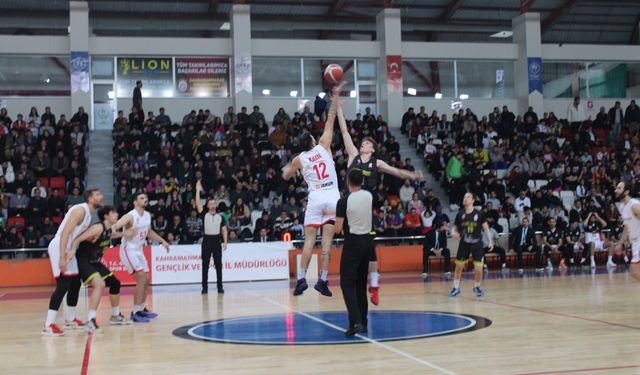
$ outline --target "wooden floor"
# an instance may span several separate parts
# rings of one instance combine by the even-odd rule
[[[486,329],[432,338],[351,345],[283,346],[228,344],[186,340],[173,335],[172,331],[179,327],[204,321],[226,318],[297,311],[308,312],[343,310],[344,306],[337,281],[332,282],[334,297],[326,299],[310,288],[302,297],[292,298],[288,282],[228,284],[223,299],[214,293],[202,298],[196,285],[153,287],[152,308],[161,315],[151,323],[128,326],[104,326],[104,333],[93,337],[87,352],[87,333],[71,332],[60,338],[42,337],[40,333],[51,288],[26,288],[0,289],[0,374],[77,374],[82,372],[83,359],[87,359],[85,372],[89,374],[439,374],[557,374],[584,373],[609,374],[640,374],[640,283],[634,282],[626,272],[596,274],[560,275],[537,277],[533,274],[517,277],[500,275],[483,283],[487,296],[477,300],[471,293],[472,281],[463,280],[461,296],[455,299],[446,296],[452,284],[438,277],[424,284],[419,275],[409,274],[382,275],[381,305],[372,310],[426,310],[476,315],[490,319],[493,324]],[[128,314],[132,301],[131,288],[126,288],[122,299],[123,311]],[[104,296],[98,320],[105,322],[110,312],[108,299]],[[82,318],[86,317],[84,295],[78,305]]]

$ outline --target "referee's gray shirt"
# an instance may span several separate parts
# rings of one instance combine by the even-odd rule
[[[345,234],[362,235],[371,233],[372,227],[372,202],[373,198],[371,193],[363,189],[359,190],[360,191],[350,193],[349,195],[340,199],[337,204],[335,216],[345,218],[344,230]]]
[[[224,220],[221,215],[217,213],[212,215],[208,212],[203,216],[204,226],[204,235],[221,235],[221,228],[225,225]]]

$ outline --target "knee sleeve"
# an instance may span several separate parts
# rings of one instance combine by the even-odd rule
[[[105,278],[105,283],[109,288],[109,294],[112,295],[117,295],[120,293],[121,285],[120,281],[116,278],[113,276],[111,276],[106,279]]]
[[[56,287],[50,299],[49,309],[57,311],[59,308],[65,295],[69,290],[71,279],[67,277],[61,275],[56,281]]]

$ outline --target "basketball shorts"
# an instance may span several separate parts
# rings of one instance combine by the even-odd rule
[[[94,263],[89,262],[89,260],[84,258],[77,259],[80,278],[85,285],[90,283],[94,278],[99,277],[105,279],[113,274],[104,264],[100,262]]]
[[[129,274],[133,274],[140,271],[147,272],[148,274],[149,270],[147,260],[143,252],[142,248],[134,248],[126,246],[121,246],[120,250],[120,254],[121,262]]]
[[[304,226],[320,227],[326,224],[330,224],[335,221],[335,213],[337,201],[340,199],[340,192],[336,189],[329,190],[315,191],[309,194],[304,221]],[[325,211],[330,211],[330,214],[324,214]]]
[[[604,249],[604,244],[601,238],[599,233],[585,233],[585,241],[587,244],[594,243],[595,247],[595,251],[603,251]]]
[[[484,253],[482,242],[472,244],[461,241],[458,250],[456,258],[456,263],[463,263],[467,261],[472,256],[474,263],[480,263],[483,261]]]
[[[59,238],[54,238],[50,243],[48,247],[48,251],[49,259],[51,264],[53,276],[57,279],[61,274],[59,266],[60,256],[65,256],[64,255],[64,250],[61,255]],[[61,273],[65,276],[78,276],[79,274],[77,260],[75,256],[74,256],[67,265],[65,272]]]
[[[631,263],[634,264],[640,264],[640,238],[632,238],[634,239],[630,239],[632,252],[632,256]]]

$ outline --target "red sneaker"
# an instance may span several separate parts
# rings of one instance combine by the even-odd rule
[[[379,287],[376,287],[370,286],[368,290],[370,294],[370,299],[373,304],[377,306],[379,303],[379,297],[378,290],[379,292]]]
[[[82,330],[85,329],[86,324],[84,323],[80,320],[76,318],[70,321],[65,320],[64,325],[65,328],[70,329]]]
[[[56,337],[63,336],[65,333],[54,323],[47,327],[43,328],[42,333],[43,336],[49,336]]]

